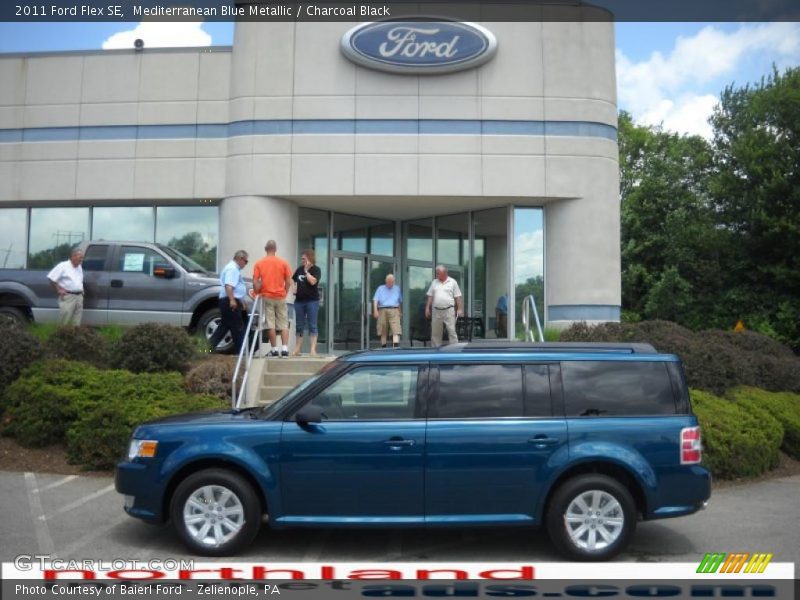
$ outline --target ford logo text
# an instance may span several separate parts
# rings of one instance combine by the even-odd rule
[[[420,74],[453,72],[479,66],[492,58],[497,48],[497,42],[493,34],[485,28],[473,23],[450,21],[383,21],[361,24],[347,31],[341,41],[341,48],[346,57],[357,64],[374,69],[394,73]]]

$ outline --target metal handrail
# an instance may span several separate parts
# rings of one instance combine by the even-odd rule
[[[525,337],[526,341],[535,342],[536,340],[531,328],[530,317],[530,310],[533,309],[534,316],[540,342],[545,342],[538,312],[533,294],[530,294],[523,299],[522,310],[522,319],[525,330]]]
[[[245,342],[240,349],[232,381],[232,409],[238,409],[241,405],[244,393],[245,394],[247,381],[253,357],[261,335],[260,328],[250,341],[249,339],[252,329],[253,319],[259,319],[256,323],[260,323],[260,316],[263,311],[263,297],[259,295],[256,298],[249,316],[245,331],[245,338],[249,343]],[[245,366],[240,389],[237,394],[237,384],[239,372],[244,360]]]

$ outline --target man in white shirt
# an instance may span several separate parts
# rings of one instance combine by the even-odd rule
[[[83,251],[75,247],[72,251],[69,259],[57,264],[46,276],[57,293],[59,298],[58,302],[59,308],[59,325],[80,325],[82,316],[84,292],[83,281],[83,270],[81,265],[83,260]]]
[[[425,317],[432,319],[431,330],[431,340],[432,346],[437,347],[442,344],[443,326],[447,328],[449,344],[458,343],[456,331],[456,316],[463,317],[463,307],[462,294],[457,282],[448,276],[447,268],[443,265],[437,265],[436,270],[436,277],[431,284],[427,293],[427,302],[425,310]]]

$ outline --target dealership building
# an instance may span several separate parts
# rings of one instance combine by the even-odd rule
[[[436,264],[444,264],[459,283],[474,338],[522,337],[522,298],[532,294],[544,322],[555,327],[578,321],[617,321],[620,315],[620,227],[614,23],[588,20],[577,7],[570,22],[237,22],[232,47],[126,50],[0,55],[0,268],[47,268],[73,244],[84,239],[156,241],[173,245],[212,269],[220,268],[241,248],[259,258],[268,239],[277,239],[280,254],[295,264],[302,249],[313,248],[323,272],[320,339],[331,352],[374,344],[375,329],[369,309],[375,289],[391,271],[404,289],[403,338],[416,344],[425,342],[424,298]]]

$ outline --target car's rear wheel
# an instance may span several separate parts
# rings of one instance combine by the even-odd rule
[[[637,513],[635,503],[628,489],[616,479],[600,474],[578,476],[568,480],[556,490],[551,500],[546,518],[547,529],[551,539],[558,550],[567,557],[574,560],[607,560],[620,552],[627,546],[635,530]]]
[[[178,485],[172,500],[171,516],[181,538],[190,549],[198,554],[210,556],[228,556],[248,546],[259,531],[261,519],[261,506],[258,496],[250,484],[238,474],[222,469],[207,469],[190,475]]]
[[[8,319],[15,322],[20,325],[27,324],[28,320],[22,309],[12,306],[2,306],[0,309],[0,319]]]

